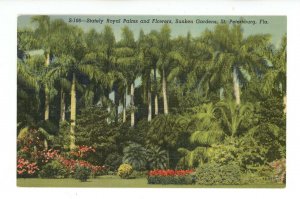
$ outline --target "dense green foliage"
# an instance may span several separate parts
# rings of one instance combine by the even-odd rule
[[[67,172],[65,168],[59,161],[55,160],[48,163],[41,168],[40,176],[43,178],[63,178],[67,176]]]
[[[112,27],[106,25],[101,33],[93,29],[85,32],[77,26],[67,24],[63,20],[53,19],[48,16],[37,16],[32,18],[34,29],[18,29],[17,101],[18,163],[19,167],[17,171],[19,176],[38,175],[37,165],[41,168],[40,175],[44,177],[61,177],[59,165],[53,161],[45,165],[39,157],[39,152],[56,149],[65,154],[69,159],[74,158],[87,166],[78,173],[88,173],[84,169],[93,168],[98,171],[103,171],[103,167],[93,167],[93,165],[105,165],[105,169],[115,172],[123,162],[129,164],[133,167],[120,176],[128,178],[132,170],[141,171],[156,169],[185,169],[198,168],[198,182],[204,184],[241,184],[241,175],[255,176],[259,179],[272,178],[278,169],[277,176],[285,182],[286,131],[286,35],[282,39],[281,45],[276,48],[271,42],[271,35],[260,34],[245,36],[241,25],[216,25],[213,29],[205,31],[194,37],[190,34],[172,37],[170,26],[165,25],[158,31],[153,30],[148,33],[141,30],[137,38],[128,26],[121,29],[120,40],[116,40]],[[270,172],[261,173],[259,168],[268,168]],[[24,169],[25,165],[30,165],[32,169]],[[186,180],[177,179],[181,184]],[[160,180],[152,178],[153,183]],[[77,178],[86,180],[86,176]],[[278,166],[272,168],[273,163]]]
[[[188,184],[192,184],[194,183],[193,178],[192,176],[175,176],[177,177],[171,176],[150,176],[146,179],[148,180],[148,184],[161,184],[165,185],[170,184],[184,184],[184,185]]]
[[[82,182],[88,181],[86,180],[89,178],[91,174],[91,169],[86,167],[81,166],[77,166],[75,170],[74,177],[75,179],[79,179]]]
[[[241,172],[239,166],[232,164],[224,165],[222,166],[218,164],[210,163],[212,164],[205,164],[200,166],[197,171],[197,183],[200,184],[210,185],[221,184],[230,184],[235,185],[240,184],[241,180]]]

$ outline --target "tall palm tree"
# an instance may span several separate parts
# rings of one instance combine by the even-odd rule
[[[224,25],[217,25],[213,31],[207,31],[203,33],[202,39],[209,45],[213,46],[215,53],[214,59],[216,59],[214,63],[218,65],[218,70],[222,70],[222,78],[217,79],[225,79],[226,83],[230,78],[232,82],[233,94],[234,98],[237,105],[240,105],[241,101],[240,97],[241,93],[240,88],[244,84],[251,79],[251,73],[256,75],[258,71],[266,65],[265,58],[262,53],[262,49],[264,49],[268,44],[270,40],[270,35],[253,35],[246,37],[243,36],[243,31],[241,25],[234,25],[231,27],[226,24]]]
[[[55,28],[50,26],[52,26],[49,16],[35,16],[33,17],[32,17],[31,21],[37,25],[37,28],[35,30],[35,36],[38,41],[37,43],[41,45],[38,47],[44,50],[45,58],[45,63],[44,65],[47,69],[50,63],[51,50],[53,45],[55,45],[51,39],[51,34]],[[49,120],[49,109],[50,103],[49,84],[48,86],[45,82],[44,88],[45,96],[44,115],[44,119],[45,121]]]
[[[134,98],[135,84],[134,86],[135,81],[138,76],[140,68],[142,58],[142,54],[137,50],[137,45],[134,39],[134,36],[132,31],[126,26],[122,29],[122,35],[121,39],[118,44],[118,48],[115,50],[117,58],[116,63],[119,69],[123,75],[126,79],[126,82],[122,83],[125,85],[130,85],[130,98],[131,118],[131,126],[132,128],[135,124],[135,111]],[[125,110],[126,110],[124,106],[123,108]]]
[[[153,59],[153,55],[151,51],[152,50],[151,41],[148,35],[147,34],[146,36],[142,30],[140,32],[140,36],[138,40],[138,46],[137,44],[138,51],[142,53],[143,55],[141,72],[142,78],[142,84],[144,92],[144,103],[145,101],[148,107],[148,115],[147,119],[149,123],[152,119],[152,82],[153,77],[152,72],[154,67],[153,67],[156,63],[157,62]]]
[[[143,46],[144,44],[144,62],[145,62],[143,74],[145,79],[144,84],[147,87],[148,91],[152,89],[153,90],[154,98],[154,115],[158,115],[158,83],[159,79],[158,74],[158,62],[160,53],[159,46],[159,33],[156,31],[152,31],[147,35],[145,36]],[[151,120],[150,115],[150,107],[152,103],[153,102],[150,103],[151,98],[149,97],[150,93],[148,92],[148,120]],[[151,76],[153,76],[153,82],[151,82],[152,78]]]
[[[61,41],[59,49],[57,51],[57,56],[53,64],[53,68],[48,72],[48,78],[53,80],[58,78],[65,77],[70,79],[71,85],[70,95],[71,99],[70,112],[71,110],[70,119],[70,149],[75,149],[75,137],[76,115],[76,103],[77,99],[76,94],[76,86],[78,82],[76,76],[81,75],[87,77],[90,81],[94,81],[99,83],[106,84],[109,77],[94,64],[94,60],[91,58],[91,54],[88,53],[86,49],[86,44],[84,38],[84,34],[82,30],[74,26],[67,25],[63,25],[64,31],[60,31],[61,33]],[[66,33],[68,36],[68,40],[62,40]],[[80,79],[84,79],[83,77]]]
[[[164,25],[161,30],[159,36],[159,46],[160,54],[158,62],[158,64],[162,81],[162,89],[164,113],[166,116],[169,112],[168,102],[167,87],[167,77],[172,69],[173,68],[179,65],[185,65],[186,63],[179,51],[179,50],[174,47],[173,49],[170,36],[171,38],[171,31],[169,26],[168,25]]]
[[[269,58],[272,62],[271,67],[269,67],[263,78],[262,86],[261,90],[262,90],[264,94],[270,95],[274,91],[280,94],[283,98],[284,107],[284,111],[286,114],[286,67],[287,55],[286,51],[287,39],[286,35],[282,38],[281,45],[277,51],[274,51],[276,52],[272,54],[271,53]]]

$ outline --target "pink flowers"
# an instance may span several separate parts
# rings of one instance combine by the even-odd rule
[[[84,146],[79,146],[77,150],[71,151],[70,154],[76,157],[81,158],[86,157],[88,153],[93,152],[95,152],[95,149],[94,148],[90,146],[90,147],[83,145]]]
[[[275,176],[277,176],[280,180],[281,182],[285,182],[286,174],[286,160],[285,158],[283,159],[277,160],[272,162],[271,164],[270,162],[270,166],[274,169]]]
[[[28,146],[24,145],[19,151],[17,162],[17,173],[18,177],[30,177],[38,174],[39,168],[43,169],[44,165],[50,163],[55,160],[60,162],[64,167],[68,175],[71,176],[73,175],[77,166],[85,167],[91,170],[94,176],[99,175],[106,173],[107,169],[103,166],[98,165],[94,165],[89,162],[83,159],[90,153],[96,152],[93,147],[83,146],[79,146],[77,149],[70,152],[61,152],[58,150],[51,149],[47,150],[34,150]]]
[[[27,160],[23,158],[18,158],[17,163],[17,174],[20,175],[28,175],[30,176],[36,173],[39,169],[37,165],[35,164],[37,163],[31,163]]]
[[[51,149],[49,150],[45,150],[41,151],[40,157],[42,158],[42,162],[47,163],[49,161],[54,159],[59,156],[59,152],[60,151]]]
[[[105,171],[106,170],[105,166],[97,166],[92,164],[88,162],[83,160],[65,159],[64,157],[60,157],[59,160],[67,169],[70,174],[74,173],[76,166],[86,167],[87,168],[91,169],[92,173],[92,174],[96,175],[100,173]]]
[[[185,176],[190,174],[194,172],[193,170],[173,170],[167,169],[169,170],[155,170],[149,171],[149,176]]]

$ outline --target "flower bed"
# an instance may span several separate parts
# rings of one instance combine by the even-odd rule
[[[172,170],[168,169],[170,170],[153,170],[148,173],[148,179],[147,177],[148,183],[149,184],[192,184],[194,183],[194,179],[193,175],[194,171],[192,170]]]
[[[17,163],[17,177],[35,177],[39,176],[45,178],[52,178],[73,177],[75,173],[76,168],[80,167],[88,169],[93,177],[106,174],[108,171],[106,167],[102,166],[94,165],[84,159],[87,153],[92,153],[96,150],[91,147],[83,146],[79,146],[78,149],[72,151],[68,153],[64,153],[57,150],[52,149],[46,150],[35,150],[26,146],[21,148],[18,152]]]

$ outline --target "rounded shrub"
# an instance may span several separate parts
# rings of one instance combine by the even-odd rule
[[[131,165],[129,164],[122,164],[118,169],[118,174],[117,172],[118,176],[119,176],[123,179],[128,179],[132,173],[133,171],[133,169]]]
[[[42,167],[40,173],[40,177],[45,178],[63,178],[67,176],[67,171],[65,167],[57,160],[53,160]]]
[[[241,171],[239,166],[235,164],[221,165],[213,163],[214,164],[208,164],[200,165],[198,169],[196,174],[197,178],[197,183],[200,184],[210,185],[221,184],[235,185],[241,183]]]
[[[82,182],[86,182],[89,177],[90,177],[91,173],[91,169],[83,166],[77,166],[75,169],[74,175],[75,179],[79,179]]]

